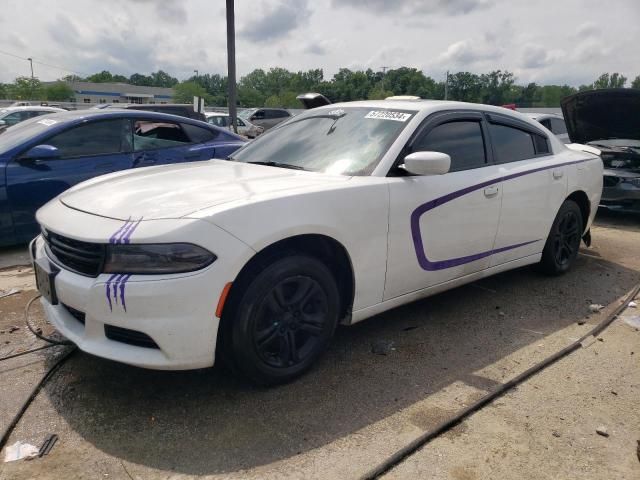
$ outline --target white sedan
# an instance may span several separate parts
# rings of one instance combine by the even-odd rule
[[[593,154],[568,149],[538,123],[519,113],[496,107],[452,102],[383,100],[335,104],[306,111],[239,149],[231,159],[153,167],[105,175],[74,187],[38,210],[37,217],[43,233],[32,242],[31,249],[46,316],[57,329],[87,353],[130,364],[154,369],[188,369],[212,366],[217,352],[254,383],[273,384],[291,380],[309,368],[325,350],[338,323],[351,324],[403,304],[510,269],[536,263],[545,273],[560,274],[571,268],[583,237],[586,243],[602,190],[602,161]]]

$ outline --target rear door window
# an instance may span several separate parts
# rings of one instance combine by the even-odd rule
[[[197,126],[185,123],[180,124],[188,136],[192,143],[202,143],[214,140],[216,138],[217,134],[211,130]]]
[[[179,123],[166,121],[150,120],[136,120],[133,129],[133,143],[134,151],[148,150],[181,146],[192,142],[190,138]]]
[[[61,159],[121,153],[130,151],[130,122],[125,119],[115,119],[94,122],[75,127],[53,136],[41,143],[58,147]]]
[[[489,129],[494,151],[496,163],[503,163],[519,161],[535,157],[536,153],[532,136],[529,132],[501,124],[489,123]]]
[[[445,153],[451,157],[451,164],[450,171],[459,171],[486,166],[485,145],[480,121],[452,121],[438,125],[431,129],[413,144],[412,151],[431,151]]]

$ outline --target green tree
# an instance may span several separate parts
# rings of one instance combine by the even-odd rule
[[[174,86],[179,83],[178,79],[171,76],[167,73],[162,70],[158,70],[157,72],[153,72],[150,76],[152,81],[152,86],[170,88]]]
[[[369,91],[368,95],[368,99],[373,100],[381,100],[394,95],[394,91],[385,90],[382,85],[383,84],[378,84]]]
[[[481,91],[480,98],[481,103],[493,105],[502,105],[510,102],[513,98],[511,90],[515,82],[515,78],[512,72],[497,70],[480,76]]]
[[[298,94],[294,92],[290,91],[285,91],[280,94],[269,96],[265,101],[264,106],[269,107],[298,108],[302,107],[300,103],[296,97]]]
[[[68,84],[64,82],[56,82],[56,83],[45,86],[44,92],[46,100],[53,101],[68,101],[74,96],[74,92],[72,88]]]
[[[632,81],[631,86],[631,88],[640,89],[640,75],[639,75]]]
[[[448,96],[450,100],[453,100],[469,102],[479,102],[482,88],[481,78],[477,75],[469,72],[459,72],[454,74],[450,74],[448,80],[449,84],[448,89]]]
[[[430,77],[426,77],[423,72],[414,68],[405,67],[401,67],[397,69],[392,69],[383,74],[380,72],[373,73],[374,82],[378,79],[382,83],[384,90],[393,91],[395,95],[411,95],[418,96],[422,98],[434,98],[436,91],[436,82]]]
[[[211,98],[203,87],[194,82],[186,81],[175,85],[174,90],[174,101],[177,103],[192,103],[195,96],[197,96],[205,98],[205,103],[209,105]]]
[[[98,83],[106,83],[113,82],[113,76],[109,71],[105,70],[101,71],[103,72],[93,74],[93,75],[88,76],[86,80],[89,82]]]
[[[131,85],[144,86],[153,86],[153,77],[137,73],[135,73],[130,76],[128,81]]]
[[[607,73],[604,73],[594,82],[593,87],[594,89],[615,88],[623,88],[626,83],[627,78],[623,75],[616,72],[611,74]]]
[[[18,77],[10,87],[10,96],[19,100],[44,100],[44,91],[41,83],[38,78],[22,77]]]

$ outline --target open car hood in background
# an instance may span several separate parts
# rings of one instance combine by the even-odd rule
[[[640,140],[640,89],[621,88],[619,89],[604,89],[581,92],[563,99],[561,105],[569,136],[572,142],[583,144],[594,141],[614,138]]]
[[[320,93],[315,93],[311,92],[309,93],[301,94],[296,97],[297,101],[298,100],[304,105],[305,109],[311,109],[322,106],[328,105],[332,103],[329,99]]]

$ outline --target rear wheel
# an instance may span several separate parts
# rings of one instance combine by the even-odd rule
[[[562,205],[553,223],[543,251],[540,267],[543,272],[552,275],[559,275],[568,271],[576,258],[579,250],[581,238],[584,229],[582,215],[580,208],[573,200],[566,200]]]
[[[292,255],[272,262],[250,281],[225,322],[231,322],[226,325],[223,346],[234,367],[255,383],[266,385],[288,382],[308,370],[327,347],[337,325],[340,299],[335,280],[329,269],[317,259],[302,255]]]

